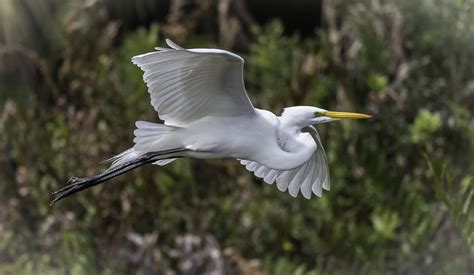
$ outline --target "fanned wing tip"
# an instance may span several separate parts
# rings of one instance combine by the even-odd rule
[[[323,151],[321,144],[321,150],[313,161],[308,163],[301,169],[281,171],[270,169],[258,163],[248,160],[238,159],[239,162],[249,171],[253,172],[255,176],[263,179],[266,183],[271,184],[276,183],[277,189],[282,192],[288,191],[290,196],[297,198],[300,192],[305,199],[311,199],[313,194],[317,197],[322,197],[323,191],[329,191],[330,184],[329,173],[324,151]]]
[[[323,184],[323,189],[327,191],[330,191],[330,177],[328,169],[327,168],[327,173],[326,178]]]
[[[161,47],[155,47],[154,49],[158,51],[169,51],[174,49],[175,50],[185,50],[185,48],[181,47],[171,40],[167,38],[165,40],[166,44],[171,48]]]
[[[305,192],[306,193],[301,192],[304,198],[308,200],[312,199],[311,198],[311,191],[309,194]]]
[[[176,50],[182,50],[186,49],[178,45],[169,39],[168,38],[165,40],[167,45],[172,48]]]
[[[146,53],[134,56],[131,58],[131,62],[141,68],[140,61],[144,57],[153,53],[153,52],[151,53]]]
[[[161,52],[175,50],[184,50],[186,49],[178,45],[169,39],[168,38],[165,40],[166,44],[171,48],[161,47],[155,47],[154,49]],[[131,58],[132,63],[138,65],[138,60],[143,57],[153,53],[153,52],[149,53],[146,53],[135,56]]]

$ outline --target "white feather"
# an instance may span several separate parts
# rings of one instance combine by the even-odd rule
[[[132,58],[132,62],[137,65],[145,72],[143,78],[147,85],[151,98],[151,103],[161,118],[167,125],[184,126],[206,116],[230,116],[253,115],[255,111],[246,93],[243,81],[243,59],[237,55],[223,50],[213,49],[184,49],[167,38],[166,43],[173,49],[158,48],[159,51],[136,56]]]
[[[300,191],[306,199],[310,199],[312,191],[318,197],[322,197],[322,189],[329,190],[329,177],[326,154],[320,140],[319,135],[314,127],[310,126],[308,130],[317,146],[315,151],[305,163],[295,169],[282,171],[268,168],[256,162],[245,160],[240,160],[240,163],[245,166],[249,171],[254,172],[254,175],[260,178],[263,178],[266,183],[273,184],[276,180],[278,189],[283,192],[287,190],[291,196],[296,197]]]

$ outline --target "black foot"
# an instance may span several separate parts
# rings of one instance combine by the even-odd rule
[[[77,192],[78,192],[94,185],[97,178],[98,177],[89,177],[83,178],[73,177],[68,180],[68,181],[66,186],[53,192],[52,195],[53,197],[51,203],[50,201],[50,206],[52,206],[58,201]]]
[[[52,195],[55,195],[65,191],[71,188],[76,184],[81,181],[81,178],[76,177],[72,177],[67,181],[67,185],[53,192],[52,191]]]

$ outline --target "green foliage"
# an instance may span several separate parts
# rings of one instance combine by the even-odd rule
[[[379,91],[382,90],[387,87],[388,83],[388,81],[387,77],[381,74],[373,73],[375,74],[370,74],[368,78],[368,82],[367,84],[370,89],[375,91]]]
[[[472,253],[474,253],[474,219],[471,212],[474,211],[474,205],[473,201],[474,193],[474,175],[468,175],[461,178],[458,184],[454,183],[453,176],[449,174],[449,168],[446,166],[436,169],[431,161],[427,159],[430,169],[434,176],[434,187],[435,193],[438,199],[443,202],[450,212],[452,217],[461,231]]]
[[[411,136],[411,140],[416,143],[421,141],[425,141],[432,136],[433,133],[440,129],[441,125],[441,118],[439,114],[434,114],[429,111],[425,109],[421,109],[418,114],[414,122],[410,128]]]
[[[292,262],[285,258],[278,258],[275,260],[267,260],[265,264],[265,268],[268,274],[279,275],[322,275],[326,273],[317,269],[309,270],[302,264],[296,264]],[[332,274],[337,274],[336,272]]]
[[[252,47],[252,55],[248,57],[249,67],[249,73],[247,77],[251,92],[253,90],[260,94],[260,98],[266,101],[261,103],[269,107],[271,103],[279,102],[286,95],[291,94],[291,84],[294,72],[299,65],[296,61],[301,52],[299,39],[297,36],[287,37],[283,35],[284,30],[282,24],[278,21],[273,21],[263,29],[257,28],[254,31],[257,36],[257,41]]]
[[[377,233],[389,239],[394,237],[395,233],[395,229],[400,225],[400,220],[398,212],[387,210],[379,209],[375,209],[371,216],[372,223],[374,228]]]
[[[474,254],[474,217],[472,214],[474,210],[474,162],[472,159],[462,160],[462,166],[457,169],[453,168],[453,159],[445,160],[425,155],[431,173],[433,174],[435,195],[447,208],[452,218],[462,233],[467,243],[472,254]],[[454,112],[455,121],[456,125],[469,141],[462,145],[464,149],[470,157],[474,152],[474,129],[471,124],[468,110],[460,106],[451,104],[452,109]],[[459,168],[465,170],[459,174]]]

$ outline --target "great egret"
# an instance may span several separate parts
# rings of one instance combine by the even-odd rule
[[[170,48],[155,47],[156,51],[132,57],[132,62],[140,67],[144,72],[144,79],[151,97],[151,104],[165,124],[137,121],[133,147],[112,158],[110,168],[103,173],[92,177],[79,178],[73,177],[68,181],[68,185],[54,192],[52,204],[77,192],[96,185],[147,163],[165,165],[181,157],[191,157],[203,159],[220,158],[229,158],[238,159],[242,165],[269,184],[275,183],[280,192],[288,190],[291,196],[296,197],[299,192],[308,199],[313,195],[322,196],[322,189],[329,190],[330,186],[327,159],[317,131],[313,125],[342,119],[358,119],[371,117],[364,114],[328,111],[317,107],[299,106],[285,108],[280,117],[268,111],[254,108],[246,93],[243,78],[244,59],[233,53],[218,49],[184,49],[167,38],[166,43]]]

